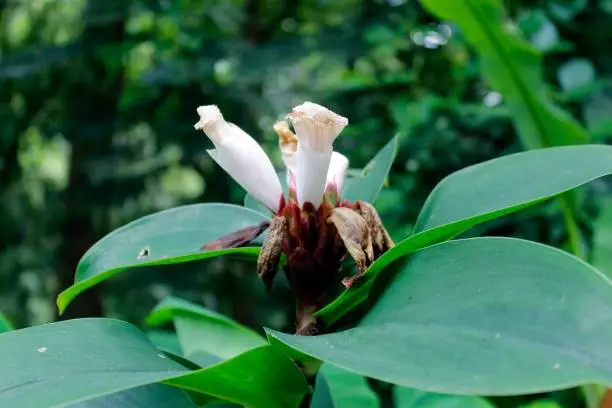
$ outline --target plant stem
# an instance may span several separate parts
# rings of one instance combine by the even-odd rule
[[[581,387],[584,396],[586,408],[600,408],[600,402],[606,390],[606,387],[596,384],[588,384]]]
[[[570,197],[566,195],[560,196],[560,203],[563,214],[568,235],[568,239],[570,247],[570,252],[581,259],[586,260],[586,254],[582,244],[581,232],[576,221],[574,212],[575,208]]]

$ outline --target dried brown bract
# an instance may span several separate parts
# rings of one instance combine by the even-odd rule
[[[385,228],[375,208],[369,203],[360,200],[356,202],[356,210],[366,221],[372,236],[372,242],[374,254],[374,259],[376,259],[389,249],[394,246],[394,244],[389,234]]]
[[[267,229],[270,224],[267,220],[256,225],[247,227],[230,233],[204,245],[200,249],[203,251],[217,250],[240,247],[247,244],[257,238],[261,233]]]
[[[267,237],[264,241],[258,258],[257,267],[258,276],[263,280],[267,291],[271,288],[272,282],[277,272],[282,252],[282,244],[287,233],[288,225],[287,220],[283,217],[276,216],[271,221]]]
[[[371,263],[374,257],[372,245],[372,238],[370,230],[365,219],[352,209],[344,207],[337,207],[332,210],[327,222],[333,224],[342,240],[347,251],[354,260],[359,272],[363,272]]]

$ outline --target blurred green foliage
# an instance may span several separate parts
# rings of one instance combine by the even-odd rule
[[[399,137],[398,157],[376,207],[395,238],[407,235],[427,194],[439,180],[459,168],[523,149],[503,97],[482,74],[483,63],[458,27],[430,16],[417,1],[397,0],[0,0],[0,309],[18,327],[55,320],[54,295],[71,283],[77,262],[87,248],[111,230],[142,215],[181,204],[218,201],[241,203],[244,193],[204,152],[211,143],[193,128],[198,104],[217,104],[226,116],[263,143],[277,165],[281,164],[272,124],[298,103],[314,100],[349,118],[350,125],[336,143],[336,149],[350,157],[353,167],[360,168],[396,133]],[[499,21],[526,39],[543,54],[543,86],[535,92],[567,108],[596,142],[605,142],[612,132],[612,0],[505,0],[507,12]],[[70,308],[66,316],[109,315],[140,323],[152,306],[170,294],[196,301],[254,327],[286,328],[292,324],[289,290],[281,283],[270,298],[249,265],[233,259],[219,259],[186,265],[134,271],[81,296]],[[470,234],[515,235],[563,247],[568,233],[557,202],[486,224]],[[578,222],[589,245],[594,228],[599,267],[612,273],[607,260],[605,231],[597,233],[600,224],[612,225],[609,215],[597,218],[597,202],[609,189],[605,181],[598,181],[582,196]]]

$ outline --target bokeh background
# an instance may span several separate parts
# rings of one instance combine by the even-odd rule
[[[54,296],[72,282],[76,264],[87,248],[110,231],[138,217],[171,207],[196,202],[242,202],[244,193],[205,153],[211,142],[193,129],[198,104],[218,104],[227,119],[236,123],[262,143],[280,169],[281,162],[271,124],[304,100],[316,101],[349,118],[350,124],[335,144],[337,149],[349,157],[353,168],[360,168],[396,133],[401,144],[385,190],[376,205],[395,239],[407,235],[429,191],[445,176],[468,165],[523,149],[504,104],[503,97],[483,79],[480,61],[455,25],[436,20],[413,0],[0,0],[0,309],[18,328],[65,318],[106,315],[142,324],[142,318],[158,301],[171,294],[198,302],[254,327],[286,328],[292,324],[291,298],[282,281],[269,297],[249,264],[226,258],[184,265],[131,271],[83,294],[61,318],[55,309]],[[548,97],[571,112],[589,132],[594,142],[605,142],[612,133],[612,0],[505,0],[508,24],[543,53]],[[612,252],[612,212],[606,208],[608,183],[599,180],[582,193],[578,220],[591,261],[607,272]],[[557,204],[551,203],[482,226],[470,234],[518,236],[563,247],[568,236]]]

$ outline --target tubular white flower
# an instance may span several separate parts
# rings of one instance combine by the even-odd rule
[[[333,149],[333,143],[344,127],[348,124],[348,120],[324,107],[310,102],[306,102],[294,108],[288,116],[292,121],[298,141],[296,155],[296,169],[297,197],[300,204],[309,201],[318,207],[322,201],[329,167]]]
[[[326,184],[326,188],[334,185],[339,195],[341,193],[343,185],[347,175],[349,164],[349,160],[343,155],[339,153],[334,151],[331,158],[330,163],[327,174]]]
[[[207,150],[208,154],[239,184],[252,196],[274,212],[278,211],[282,193],[281,186],[273,166],[269,158],[258,143],[245,132],[235,125],[225,121],[217,106],[213,105],[197,107],[200,120],[194,125],[195,129],[202,130],[211,140],[215,144],[215,149]]]

